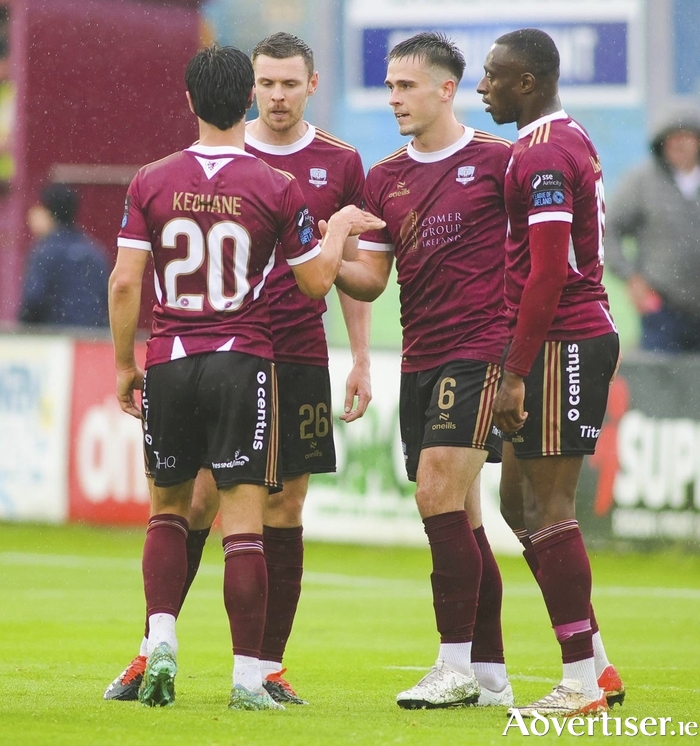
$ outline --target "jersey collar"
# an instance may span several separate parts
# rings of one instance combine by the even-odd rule
[[[412,140],[407,147],[407,153],[409,157],[418,162],[425,163],[431,163],[443,160],[451,156],[466,146],[472,140],[475,130],[470,127],[463,126],[464,134],[453,144],[441,150],[427,153],[416,150]]]
[[[569,118],[565,111],[563,109],[544,116],[518,130],[518,139],[521,139],[531,134],[536,129],[542,125],[555,120],[560,120]]]
[[[197,142],[185,150],[188,152],[208,157],[226,156],[237,155],[250,157],[250,154],[234,146],[203,146]]]
[[[307,147],[314,139],[316,135],[316,128],[305,120],[307,126],[307,130],[303,136],[293,143],[285,145],[276,145],[265,143],[253,137],[246,127],[245,136],[245,140],[246,144],[261,152],[271,155],[284,156],[296,153]]]

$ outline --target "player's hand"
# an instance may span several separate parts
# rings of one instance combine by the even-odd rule
[[[340,419],[347,423],[354,421],[362,417],[366,411],[372,397],[370,376],[368,364],[355,364],[349,374],[346,383],[346,395],[344,405],[344,414],[340,414]]]
[[[141,409],[135,400],[134,391],[143,389],[144,371],[137,366],[136,367],[117,371],[117,396],[121,409],[128,414],[140,420],[142,419],[142,414]]]
[[[495,426],[506,434],[513,434],[522,428],[529,414],[523,410],[525,391],[524,381],[522,377],[508,371],[504,371],[500,387],[494,400],[493,409],[493,422]]]
[[[352,236],[359,235],[363,233],[384,228],[386,224],[384,221],[353,205],[348,205],[331,216],[329,223],[341,223],[349,226],[348,235]]]

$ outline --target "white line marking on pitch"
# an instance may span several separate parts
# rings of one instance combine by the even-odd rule
[[[98,557],[89,557],[73,555],[15,552],[0,552],[0,564],[84,569],[117,568],[141,572],[141,562],[138,557],[131,560],[120,558]],[[397,579],[306,571],[303,581],[311,585],[353,589],[391,589],[407,591],[429,591],[429,584],[426,579]],[[700,589],[692,588],[667,588],[640,586],[596,586],[594,590],[593,597],[620,597],[665,598],[683,600],[700,600]],[[533,583],[505,585],[504,596],[530,596],[539,595],[539,588]],[[202,563],[199,572],[205,575],[220,576],[223,571],[223,564]]]

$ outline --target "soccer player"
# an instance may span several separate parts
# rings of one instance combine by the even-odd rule
[[[593,454],[605,412],[608,389],[618,363],[619,343],[602,283],[603,261],[604,197],[601,163],[586,131],[563,111],[558,95],[559,53],[550,36],[537,29],[521,29],[497,38],[484,63],[485,74],[477,88],[496,124],[517,122],[518,136],[506,177],[505,195],[509,226],[506,248],[505,297],[511,337],[504,356],[502,381],[493,406],[494,423],[505,435],[501,498],[510,526],[522,519],[530,556],[562,654],[563,678],[551,694],[519,710],[524,715],[575,715],[607,709],[606,690],[597,679],[592,636],[591,607],[591,569],[575,514],[576,490],[584,454]]]
[[[186,538],[194,479],[203,462],[210,464],[219,495],[225,561],[224,599],[232,633],[234,660],[230,709],[281,709],[263,687],[259,661],[267,596],[267,571],[263,554],[262,513],[268,490],[278,486],[277,392],[265,281],[272,266],[277,242],[301,289],[312,298],[322,298],[333,284],[347,236],[384,224],[351,205],[331,216],[321,246],[314,236],[309,213],[295,178],[244,152],[245,113],[253,102],[254,76],[250,59],[236,48],[212,46],[197,53],[188,64],[185,76],[188,102],[200,125],[198,144],[140,169],[129,187],[115,267],[110,278],[110,323],[114,340],[118,399],[124,411],[143,420],[145,455],[151,493],[151,510],[143,556],[143,570],[149,627],[146,667],[137,697],[145,705],[173,704],[177,645],[175,628],[187,572]],[[158,293],[144,373],[135,363],[134,348],[142,277],[149,256],[153,257]],[[143,387],[142,409],[136,404],[134,391]]]
[[[306,704],[283,676],[282,661],[300,597],[303,566],[302,511],[311,473],[335,472],[336,465],[333,435],[328,354],[322,316],[326,309],[325,300],[309,298],[298,289],[293,272],[278,246],[275,264],[266,280],[279,394],[279,425],[283,491],[267,496],[264,509],[263,541],[269,580],[265,629],[261,651],[261,666],[265,687],[275,700],[287,704]],[[280,31],[259,42],[252,53],[259,116],[245,127],[245,149],[272,166],[295,176],[307,203],[316,236],[320,238],[319,225],[341,207],[361,204],[365,173],[357,150],[305,121],[303,117],[308,100],[319,82],[311,48],[296,36]],[[369,367],[370,304],[352,299],[338,291],[354,363],[347,381],[343,420],[350,422],[363,415],[371,398]],[[188,550],[188,574],[182,600],[195,576],[207,536],[218,509],[218,493],[210,472],[204,469],[197,478],[189,517]],[[146,663],[146,637],[139,654],[108,687],[105,699],[135,700]],[[350,237],[344,248],[345,256],[351,258],[357,250],[357,237]]]
[[[499,439],[491,428],[491,407],[499,376],[499,363],[506,337],[502,292],[506,220],[502,184],[511,146],[508,141],[464,126],[456,120],[452,102],[465,66],[464,57],[451,40],[439,33],[420,33],[396,45],[389,53],[386,86],[401,135],[413,137],[408,144],[372,166],[367,177],[365,192],[366,209],[386,221],[386,229],[361,235],[357,260],[343,262],[335,285],[357,298],[373,301],[384,289],[396,257],[403,331],[400,398],[400,425],[408,478],[416,483],[416,501],[431,548],[433,601],[440,642],[437,663],[415,687],[397,695],[397,704],[405,709],[447,707],[467,704],[510,705],[514,699],[506,674],[500,619],[502,588],[500,573],[481,524],[479,474],[485,459],[500,460]]]

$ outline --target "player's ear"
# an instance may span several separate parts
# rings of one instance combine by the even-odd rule
[[[246,107],[246,110],[249,110],[253,105],[255,98],[255,87],[253,87],[250,92]]]
[[[317,89],[319,77],[317,70],[311,76],[308,83],[307,92],[309,96],[313,95]]]
[[[526,72],[521,74],[519,86],[521,93],[528,93],[532,92],[536,88],[537,81],[535,77],[532,73]]]
[[[445,78],[440,87],[441,93],[444,100],[454,99],[455,94],[457,89],[457,84],[455,80],[451,78]]]
[[[189,108],[192,113],[195,114],[195,113],[190,92],[186,90],[186,96],[188,103]]]

